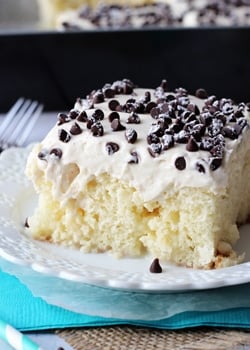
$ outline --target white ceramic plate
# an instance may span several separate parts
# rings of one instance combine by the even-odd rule
[[[0,257],[18,266],[29,266],[32,270],[51,277],[56,277],[64,280],[127,291],[154,292],[169,292],[199,290],[241,284],[250,282],[250,225],[241,228],[241,238],[237,247],[238,252],[242,252],[246,249],[246,255],[245,262],[236,266],[214,270],[199,270],[184,268],[166,264],[162,266],[164,271],[159,274],[153,274],[148,271],[151,263],[151,258],[135,259],[116,259],[106,254],[86,254],[44,242],[35,241],[25,234],[24,226],[25,218],[29,215],[36,204],[36,196],[30,183],[24,176],[24,169],[29,148],[23,149],[12,148],[2,153],[0,159]]]

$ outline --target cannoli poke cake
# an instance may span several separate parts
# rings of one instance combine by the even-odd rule
[[[236,103],[230,98],[219,98],[200,87],[192,94],[182,87],[169,91],[168,83],[165,79],[153,88],[139,88],[127,79],[109,83],[91,92],[84,98],[77,98],[74,106],[68,113],[59,113],[55,125],[45,138],[32,149],[27,161],[26,172],[38,195],[38,206],[28,220],[28,230],[34,239],[43,240],[87,252],[107,252],[118,258],[151,256],[160,260],[188,267],[211,269],[238,264],[242,259],[233,248],[239,237],[239,225],[246,223],[250,213],[250,130],[249,126],[250,103]]]

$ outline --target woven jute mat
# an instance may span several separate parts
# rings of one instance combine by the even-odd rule
[[[139,327],[125,326],[116,326],[112,327],[86,328],[59,330],[55,332],[72,346],[74,350],[159,350],[223,350],[221,349],[230,350],[247,349],[250,344],[250,330],[232,330],[217,328],[203,328],[179,330],[177,331],[153,329]]]

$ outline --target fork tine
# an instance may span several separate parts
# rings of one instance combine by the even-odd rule
[[[1,141],[4,143],[10,144],[15,142],[16,141],[13,135],[15,132],[16,127],[19,125],[20,120],[29,106],[30,104],[30,100],[27,100],[23,99],[22,104],[19,105],[19,109],[15,111],[17,112],[16,113],[12,113],[11,116],[13,118],[9,118],[8,123],[8,125],[6,121],[6,126],[4,131],[2,135],[1,136]]]
[[[4,136],[3,136],[6,130],[9,126],[14,117],[23,104],[24,100],[24,98],[20,97],[8,112],[5,117],[3,121],[0,126],[0,139],[2,140]]]
[[[39,104],[37,101],[25,100],[24,98],[20,98],[14,105],[7,114],[4,119],[0,127],[0,152],[7,147],[13,145],[19,146],[23,146],[25,142],[30,134],[33,128],[43,109],[43,105]]]
[[[13,122],[12,120],[14,126],[9,128],[12,132],[8,139],[8,142],[11,143],[15,144],[19,144],[18,136],[22,134],[21,133],[25,127],[27,122],[32,115],[38,103],[38,102],[35,101],[33,102],[29,100],[26,100],[18,113],[16,114],[15,119],[13,117]]]
[[[24,145],[24,144],[31,132],[36,122],[41,114],[43,109],[43,105],[41,104],[37,104],[35,109],[33,113],[30,117],[25,127],[22,131],[21,135],[18,141],[17,140],[17,144],[21,146]]]

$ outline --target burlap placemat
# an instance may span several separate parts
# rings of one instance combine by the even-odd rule
[[[55,332],[66,341],[76,350],[159,350],[207,350],[226,350],[247,349],[250,344],[250,330],[232,330],[216,328],[204,328],[179,330],[177,331],[152,329],[139,327],[121,326],[113,327],[87,328],[59,330]]]

